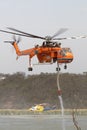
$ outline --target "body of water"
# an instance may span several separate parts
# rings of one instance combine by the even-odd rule
[[[60,115],[61,116],[57,115],[30,115],[28,116],[0,116],[0,130],[63,130],[62,125],[62,116]],[[76,130],[76,129],[73,123],[72,116],[65,116],[65,126],[66,128],[64,129],[69,130]],[[81,128],[81,130],[86,130],[87,128],[87,116],[78,116],[77,119],[78,119],[78,123]]]

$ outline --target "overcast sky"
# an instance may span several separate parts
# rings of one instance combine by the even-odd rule
[[[6,27],[12,27],[29,33],[41,36],[52,35],[61,28],[68,28],[68,31],[59,36],[60,37],[69,37],[74,36],[87,35],[87,0],[0,0],[0,29],[2,29],[6,30]],[[33,66],[33,72],[28,72],[27,67],[28,69],[28,56],[24,56],[20,57],[18,61],[16,61],[16,55],[14,50],[12,46],[9,44],[4,43],[5,40],[12,40],[12,35],[3,33],[0,33],[0,73],[7,73],[24,72],[27,74],[35,74],[43,72],[56,72],[56,64],[51,65],[47,66]],[[78,40],[65,40],[61,41],[63,47],[69,47],[71,48],[74,55],[74,59],[72,63],[68,65],[68,69],[66,70],[63,69],[63,64],[61,72],[76,73],[82,73],[86,71],[87,71],[87,39],[80,39]],[[19,46],[21,50],[30,48],[37,44],[41,45],[42,41],[42,40],[26,38],[22,37],[22,39],[20,43],[19,42]],[[33,64],[36,64],[37,60],[35,56],[32,61]]]

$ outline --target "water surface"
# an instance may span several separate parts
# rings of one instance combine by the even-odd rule
[[[61,116],[57,115],[31,115],[27,116],[0,116],[0,130],[61,130],[63,129],[62,126],[62,116],[60,115]],[[76,130],[76,129],[73,123],[72,118],[71,116],[65,116],[65,126],[66,128],[64,129],[68,130]],[[81,127],[81,130],[86,130],[87,128],[87,116],[79,116],[78,119],[79,126]]]

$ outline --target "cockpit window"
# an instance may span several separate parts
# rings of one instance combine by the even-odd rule
[[[71,49],[69,48],[62,48],[65,53],[68,52],[70,52],[71,54]]]
[[[66,55],[66,52],[62,49],[60,52],[61,55],[64,56]]]
[[[71,49],[69,48],[62,48],[62,51],[61,49],[60,53],[62,56],[66,56],[67,52],[70,53],[71,53]]]

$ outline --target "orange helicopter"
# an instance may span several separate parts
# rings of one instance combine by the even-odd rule
[[[86,38],[87,36],[69,37],[71,38],[57,38],[55,37],[63,33],[68,30],[66,28],[62,28],[56,33],[52,36],[50,36],[42,37],[27,33],[13,28],[7,28],[13,31],[10,31],[0,30],[1,32],[8,33],[21,36],[33,38],[38,38],[44,40],[41,46],[37,45],[35,47],[25,50],[20,51],[19,47],[18,46],[19,40],[20,42],[20,36],[18,40],[17,41],[15,37],[14,36],[14,41],[4,41],[7,42],[11,43],[14,47],[17,55],[20,56],[25,55],[29,55],[29,66],[28,70],[31,71],[33,70],[31,63],[31,59],[35,56],[37,56],[37,58],[39,62],[39,64],[52,64],[57,62],[57,66],[56,70],[59,71],[60,69],[59,64],[65,64],[64,67],[64,69],[67,69],[67,64],[72,62],[74,57],[73,58],[73,54],[70,48],[66,47],[67,48],[63,48],[62,49],[60,41],[59,43],[58,41],[59,41],[67,39],[71,39]]]

